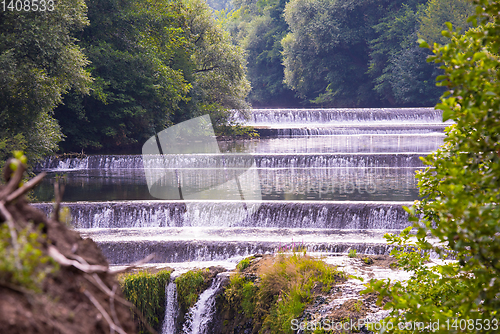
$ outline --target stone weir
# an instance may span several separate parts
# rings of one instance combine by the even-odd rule
[[[116,265],[128,264],[141,259],[154,252],[155,256],[151,263],[174,263],[198,261],[236,261],[241,257],[257,254],[306,250],[310,253],[319,252],[324,254],[333,253],[345,253],[354,248],[359,254],[389,254],[393,247],[386,244],[383,234],[387,232],[397,232],[393,230],[361,230],[313,229],[236,228],[152,228],[130,229],[80,229],[82,236],[90,238],[97,243],[110,263]]]
[[[274,124],[316,124],[337,123],[341,122],[345,124],[352,123],[442,123],[442,111],[431,108],[355,108],[351,109],[347,108],[327,108],[325,109],[253,109],[251,113],[251,118],[248,122],[249,125]],[[238,120],[243,121],[244,119],[243,115],[236,115]]]
[[[244,206],[240,201],[125,201],[121,202],[78,202],[61,204],[71,209],[72,223],[76,228],[118,228],[149,227],[242,227],[309,228],[358,229],[402,229],[408,226],[408,215],[401,206],[411,206],[413,202],[342,201],[246,201]],[[32,204],[48,213],[52,210],[53,205],[49,203]]]
[[[380,135],[385,134],[419,134],[442,133],[449,124],[445,123],[427,124],[400,124],[402,123],[392,124],[362,125],[347,125],[340,123],[327,126],[321,125],[312,126],[303,124],[290,126],[269,124],[263,125],[254,125],[256,130],[260,136],[264,138],[269,137],[298,137],[321,136],[348,135],[365,135],[376,134]]]
[[[352,167],[423,167],[420,157],[426,156],[429,152],[382,153],[375,153],[365,152],[363,153],[301,153],[289,154],[285,153],[259,154],[189,154],[152,157],[148,156],[146,167],[150,169],[167,168],[213,168],[242,167],[273,168]],[[46,170],[97,169],[140,169],[144,167],[142,155],[96,155],[83,158],[68,158],[60,159],[56,157],[50,157],[36,167],[37,171]]]

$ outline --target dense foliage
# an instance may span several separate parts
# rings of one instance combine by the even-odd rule
[[[284,70],[282,53],[283,49],[281,41],[288,31],[288,26],[283,15],[284,10],[287,0],[268,1],[242,0],[233,1],[237,10],[230,13],[226,21],[226,27],[231,33],[235,41],[245,49],[248,66],[248,77],[252,84],[252,90],[249,95],[249,99],[253,106],[275,106],[279,107],[290,106],[297,106],[301,100],[294,97],[295,93],[284,83]]]
[[[133,303],[142,314],[149,325],[156,330],[161,330],[161,327],[165,312],[165,287],[170,278],[170,271],[162,270],[156,273],[151,273],[147,271],[143,271],[127,274],[121,277],[120,281],[123,292],[126,299]],[[137,319],[138,333],[149,333],[143,323]]]
[[[417,240],[413,242],[418,251],[432,251],[444,258],[451,253],[458,261],[428,269],[422,264],[426,258],[414,253],[402,252],[398,254],[401,266],[416,272],[408,285],[372,282],[370,289],[378,291],[392,300],[386,306],[392,309],[390,320],[396,325],[403,322],[416,321],[427,323],[439,321],[438,333],[478,332],[487,333],[498,332],[499,324],[500,292],[500,209],[497,202],[500,197],[500,80],[498,52],[500,48],[499,3],[491,0],[479,0],[472,21],[479,26],[463,35],[453,31],[451,23],[442,35],[449,38],[449,43],[443,46],[436,44],[430,47],[434,55],[431,60],[442,64],[443,75],[438,77],[439,85],[447,88],[436,108],[443,110],[443,120],[452,119],[457,123],[448,129],[444,146],[423,160],[430,166],[418,175],[420,192],[424,199],[416,204],[410,211],[424,216],[414,227],[417,233]],[[408,236],[388,237],[401,245],[409,244]],[[422,41],[421,46],[428,47],[427,43]]]
[[[68,138],[63,145],[66,149],[100,149],[139,146],[152,135],[170,125],[207,113],[212,114],[215,127],[228,123],[229,117],[227,110],[248,108],[244,100],[250,88],[245,76],[244,59],[239,48],[231,43],[228,36],[213,17],[209,6],[201,0],[177,2],[99,0],[88,2],[90,26],[83,30],[80,43],[91,63],[90,71],[95,79],[91,96],[85,96],[75,93],[65,98],[65,105],[56,109],[56,116]]]
[[[22,230],[17,232],[18,233],[16,241],[18,245],[18,250],[16,251],[12,243],[12,237],[7,224],[3,223],[0,226],[0,283],[18,286],[22,289],[30,289],[39,292],[43,281],[47,275],[58,270],[58,265],[51,257],[44,255],[41,249],[41,241],[45,241],[46,237],[41,231],[41,227],[35,229],[31,224]],[[15,265],[18,260],[20,265]]]
[[[81,93],[86,93],[91,80],[88,72],[84,69],[88,62],[80,47],[75,45],[74,33],[88,24],[85,2],[80,0],[59,0],[53,11],[0,11],[0,161],[5,161],[14,149],[26,151],[31,164],[42,157],[57,150],[57,145],[63,136],[59,126],[52,114],[54,108],[61,103],[64,94],[72,88]]]
[[[419,34],[430,34],[441,29],[445,22],[450,20],[463,29],[468,28],[465,19],[474,12],[466,0],[379,0],[347,1],[313,0],[240,0],[234,2],[236,10],[229,17],[226,25],[235,40],[239,42],[246,51],[249,71],[248,76],[252,84],[252,91],[249,97],[251,103],[255,106],[317,105],[322,106],[365,106],[372,107],[384,105],[411,106],[431,106],[437,102],[443,90],[435,88],[435,79],[438,74],[437,67],[424,61],[429,53],[419,48],[416,42]]]
[[[139,146],[152,135],[170,125],[207,113],[211,114],[216,133],[223,131],[230,132],[230,109],[248,109],[245,99],[250,89],[246,76],[245,60],[241,49],[233,44],[208,5],[202,0],[188,0],[181,2],[143,0],[139,1],[97,0],[85,2],[77,0],[62,0],[56,2],[53,10],[34,12],[0,11],[0,131],[0,157],[3,162],[13,149],[26,150],[31,164],[46,155],[57,151],[59,142],[65,137],[63,148],[70,150],[93,149],[117,149]]]
[[[439,72],[435,65],[424,62],[429,53],[415,44],[418,35],[433,41],[441,41],[439,33],[446,20],[465,31],[469,26],[464,20],[473,12],[466,0],[364,0],[360,1],[300,0],[233,0],[234,11],[226,0],[211,1],[212,7],[225,10],[215,13],[204,0],[184,0],[179,2],[142,0],[92,0],[85,3],[78,0],[60,0],[52,11],[36,12],[1,11],[0,16],[0,154],[5,159],[13,149],[26,150],[31,163],[57,150],[60,140],[64,150],[111,151],[136,149],[152,135],[168,126],[206,113],[210,113],[217,134],[248,134],[249,129],[231,127],[231,109],[247,109],[245,100],[251,88],[246,74],[253,85],[248,101],[255,106],[294,106],[305,105],[334,106],[432,106],[443,91],[434,86],[434,79]]]
[[[276,256],[273,262],[266,264],[265,260],[260,259],[258,278],[244,272],[248,267],[248,262],[256,259],[253,258],[245,259],[238,264],[239,272],[231,276],[230,283],[224,292],[222,304],[225,321],[224,325],[228,328],[234,328],[240,323],[246,323],[249,319],[254,332],[271,333],[293,333],[290,323],[301,315],[305,308],[314,298],[313,287],[320,287],[325,292],[330,291],[335,284],[344,279],[344,275],[335,268],[318,259],[309,256],[304,253],[285,254],[281,253]]]
[[[197,301],[199,296],[203,291],[209,287],[212,276],[209,269],[201,269],[189,271],[183,274],[176,278],[175,282],[177,286],[177,292],[180,314],[185,315],[188,310],[195,305]]]

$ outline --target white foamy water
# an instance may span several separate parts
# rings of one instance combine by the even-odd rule
[[[171,276],[171,281],[167,284],[166,289],[165,295],[166,295],[165,315],[162,327],[162,334],[175,334],[175,326],[178,312],[177,293],[177,288],[173,278]]]
[[[218,275],[214,278],[211,286],[200,295],[198,300],[194,306],[189,311],[186,322],[183,328],[183,332],[186,334],[209,334],[210,324],[213,318],[213,315],[215,311],[215,301],[217,294],[220,290],[223,279],[222,280],[224,273]]]

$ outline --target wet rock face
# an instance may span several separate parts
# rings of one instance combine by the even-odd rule
[[[361,295],[360,292],[365,289],[364,284],[372,278],[377,279],[391,278],[391,280],[402,280],[408,278],[409,274],[394,267],[395,259],[384,255],[359,255],[353,259],[346,256],[331,256],[324,258],[325,262],[334,265],[347,274],[363,278],[364,282],[360,280],[351,278],[339,282],[328,291],[323,291],[324,286],[318,282],[313,286],[311,291],[313,298],[300,317],[292,320],[291,327],[298,333],[311,333],[316,329],[340,329],[347,333],[356,332],[369,333],[366,324],[377,322],[388,316],[389,312],[376,305],[378,296],[374,294]],[[255,333],[255,320],[226,307],[222,304],[224,300],[221,295],[218,301],[218,322],[220,326],[213,333],[226,333],[245,334]],[[250,260],[249,265],[240,275],[245,277],[248,281],[257,282],[261,281],[259,275],[263,267],[269,266],[273,260],[273,256],[269,255],[262,256],[258,256]]]
[[[311,304],[307,306],[301,318],[297,320],[297,327],[303,324],[304,329],[298,328],[297,333],[306,333],[306,330],[322,328],[336,330],[343,330],[347,333],[356,332],[369,333],[366,324],[377,322],[388,316],[389,312],[384,310],[376,304],[378,297],[374,294],[361,295],[360,292],[365,289],[363,281],[351,278],[345,282],[335,286],[327,293],[319,293]],[[392,278],[390,280],[400,280],[408,278],[408,273],[394,268],[394,259],[388,256],[380,255],[359,255],[355,258],[350,258],[346,256],[330,257],[324,260],[328,263],[338,265],[340,269],[349,275],[353,275],[362,278],[366,282],[373,278],[378,279]]]

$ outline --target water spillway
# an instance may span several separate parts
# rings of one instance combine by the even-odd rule
[[[87,202],[65,203],[61,204],[70,209],[73,220],[72,224],[78,228],[132,228],[155,227],[268,227],[277,228],[323,228],[346,229],[402,229],[409,225],[407,213],[403,210],[402,205],[410,206],[412,202],[376,202],[372,201],[360,202],[345,201],[341,202],[311,201],[304,202],[292,201],[281,201],[247,202],[244,208],[239,201],[124,201],[122,202]],[[50,213],[52,209],[52,203],[33,204],[45,212]]]
[[[213,325],[213,316],[215,312],[215,307],[217,294],[221,291],[223,280],[226,273],[221,273],[214,278],[210,287],[203,292],[194,306],[189,311],[186,317],[187,319],[183,327],[183,333],[188,334],[201,334],[210,333]]]
[[[114,264],[125,264],[139,260],[150,254],[154,253],[155,257],[151,262],[162,263],[173,263],[199,261],[221,261],[229,259],[237,259],[254,254],[274,253],[278,251],[303,250],[310,252],[337,253],[345,253],[352,249],[356,249],[359,253],[370,254],[389,254],[393,246],[386,244],[383,235],[387,232],[395,232],[399,230],[377,230],[298,228],[267,228],[245,227],[224,228],[220,227],[185,227],[181,228],[132,228],[100,229],[79,229],[84,237],[89,237],[98,243],[106,257]]]
[[[112,264],[126,264],[142,258],[152,252],[157,254],[156,262],[181,262],[222,260],[258,253],[273,253],[285,243],[302,241],[308,251],[343,253],[355,248],[359,253],[386,254],[392,249],[384,242],[383,235],[386,231],[398,231],[410,225],[407,214],[401,206],[410,206],[419,196],[414,173],[424,168],[421,158],[440,147],[443,143],[444,129],[453,123],[442,123],[441,111],[430,108],[377,108],[373,109],[254,109],[247,124],[255,126],[261,139],[218,141],[220,154],[194,153],[163,156],[119,155],[96,155],[79,158],[49,158],[37,166],[38,170],[50,172],[34,195],[42,202],[49,202],[53,197],[53,185],[57,174],[66,173],[66,206],[70,208],[74,226],[86,236],[96,241]],[[197,201],[157,200],[149,194],[144,167],[152,174],[177,171],[180,185],[187,180],[193,188],[202,189],[211,186],[213,176],[219,173],[238,173],[238,169],[252,167],[255,171],[253,177],[262,198],[260,202],[245,201],[245,205],[241,204],[240,192],[230,190],[222,196]],[[49,213],[53,205],[39,202],[38,207]]]
[[[162,326],[161,334],[175,334],[176,327],[177,317],[179,310],[178,311],[177,292],[177,288],[176,284],[173,279],[173,277],[170,277],[171,281],[167,283],[165,290],[165,314]]]
[[[256,109],[252,110],[251,118],[247,123],[248,125],[297,124],[326,124],[331,123],[338,124],[381,123],[442,123],[442,112],[433,108],[358,108],[354,109],[350,108],[333,108],[331,109]],[[238,120],[243,120],[243,116],[238,116]]]
[[[398,124],[357,125],[352,125],[348,126],[343,124],[333,125],[328,126],[322,125],[318,126],[308,125],[287,126],[285,125],[256,125],[255,129],[261,137],[299,137],[322,136],[350,135],[352,136],[363,135],[386,135],[409,134],[429,134],[442,133],[449,124],[440,123],[442,124],[410,124],[406,125]]]
[[[231,169],[226,166],[247,166],[249,162],[257,168],[307,168],[316,167],[320,168],[331,167],[377,167],[382,166],[389,167],[423,167],[420,157],[426,156],[429,152],[387,153],[358,153],[300,153],[244,154],[194,154],[172,155],[167,158],[161,156],[148,159],[145,167],[141,155],[114,156],[104,155],[91,156],[83,158],[67,158],[63,159],[51,158],[36,166],[38,170],[64,171],[73,170],[81,170],[132,169],[171,169],[175,168],[182,169],[193,169],[208,168]]]

